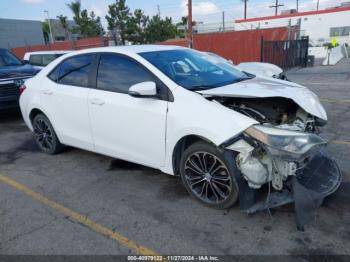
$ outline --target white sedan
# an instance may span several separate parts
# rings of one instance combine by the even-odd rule
[[[190,194],[203,203],[216,208],[228,208],[239,199],[241,208],[249,213],[295,201],[299,225],[306,223],[304,213],[310,213],[309,198],[304,197],[306,191],[321,199],[335,191],[339,186],[341,175],[335,162],[322,152],[326,143],[318,134],[319,127],[327,122],[327,115],[317,96],[306,88],[297,84],[276,79],[252,76],[234,67],[217,63],[211,55],[181,47],[150,45],[99,48],[73,52],[57,59],[46,67],[35,77],[27,81],[21,89],[20,107],[25,121],[34,134],[36,142],[42,151],[51,154],[59,153],[67,145],[156,168],[170,175],[180,175],[184,185]],[[266,200],[259,202],[256,196],[265,185],[269,188]]]

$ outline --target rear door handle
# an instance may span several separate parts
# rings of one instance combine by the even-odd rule
[[[91,99],[90,102],[91,104],[96,105],[100,105],[100,106],[105,104],[105,101],[104,101],[100,99],[94,98],[95,99]]]
[[[47,90],[43,90],[43,94],[48,95],[52,95],[53,93],[53,91],[49,89],[45,89]]]

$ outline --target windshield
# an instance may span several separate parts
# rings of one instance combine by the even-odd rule
[[[0,50],[0,67],[11,66],[17,66],[22,64],[20,60],[15,56],[13,54],[6,50]]]
[[[253,78],[252,76],[244,73],[236,68],[228,62],[224,62],[225,60],[206,53],[196,51],[187,49],[180,49],[176,50],[172,50],[140,53],[140,55],[156,67],[176,83],[185,88],[191,90],[203,90],[223,86]]]

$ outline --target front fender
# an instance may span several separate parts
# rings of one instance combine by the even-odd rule
[[[176,145],[184,136],[195,135],[209,141],[218,146],[227,140],[239,134],[249,127],[258,123],[253,119],[249,118],[222,105],[213,101],[209,101],[200,94],[186,90],[182,88],[177,88],[173,91],[175,99],[173,103],[169,103],[167,119],[166,150],[166,162],[162,171],[166,173],[173,174],[172,157]]]

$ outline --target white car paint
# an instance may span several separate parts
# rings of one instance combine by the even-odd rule
[[[278,78],[283,71],[283,69],[276,65],[270,63],[258,62],[244,62],[237,65],[234,65],[233,61],[232,60],[228,60],[214,53],[210,52],[203,52],[214,58],[212,62],[216,63],[219,62],[229,63],[231,65],[240,70],[257,76]]]
[[[258,78],[210,90],[198,92],[192,92],[178,85],[154,66],[139,55],[140,52],[181,49],[182,47],[149,45],[145,45],[124,47],[106,47],[73,52],[57,59],[47,66],[36,76],[26,82],[27,89],[20,98],[20,105],[23,117],[29,128],[33,130],[29,116],[32,109],[40,109],[50,120],[60,141],[65,144],[160,169],[165,173],[174,174],[173,159],[173,154],[176,144],[184,137],[190,135],[196,135],[218,146],[229,139],[238,135],[251,126],[259,123],[253,119],[241,114],[222,105],[206,99],[206,95],[234,96],[243,97],[268,97],[279,96],[289,98],[293,100],[308,112],[323,119],[327,118],[323,108],[316,96],[306,88],[288,82],[272,79]],[[127,94],[117,93],[94,89],[60,85],[47,78],[48,73],[53,70],[63,59],[80,54],[105,52],[121,54],[131,57],[147,68],[161,80],[169,89],[175,100],[171,102],[155,99],[133,97]]]
[[[276,79],[272,79],[269,77],[257,77],[251,80],[238,83],[204,91],[197,91],[204,95],[211,95],[234,97],[282,97],[291,99],[307,112],[324,120],[327,120],[327,115],[317,96],[307,88],[295,83],[285,81]]]
[[[129,92],[129,94],[133,94],[136,96],[140,94],[140,93],[145,94],[149,96],[156,96],[157,94],[156,84],[154,82],[150,81],[149,82],[145,82],[137,84],[134,85],[130,87]]]
[[[273,77],[278,77],[284,71],[278,66],[270,63],[254,62],[245,62],[237,65],[237,67],[241,70],[258,76]]]

